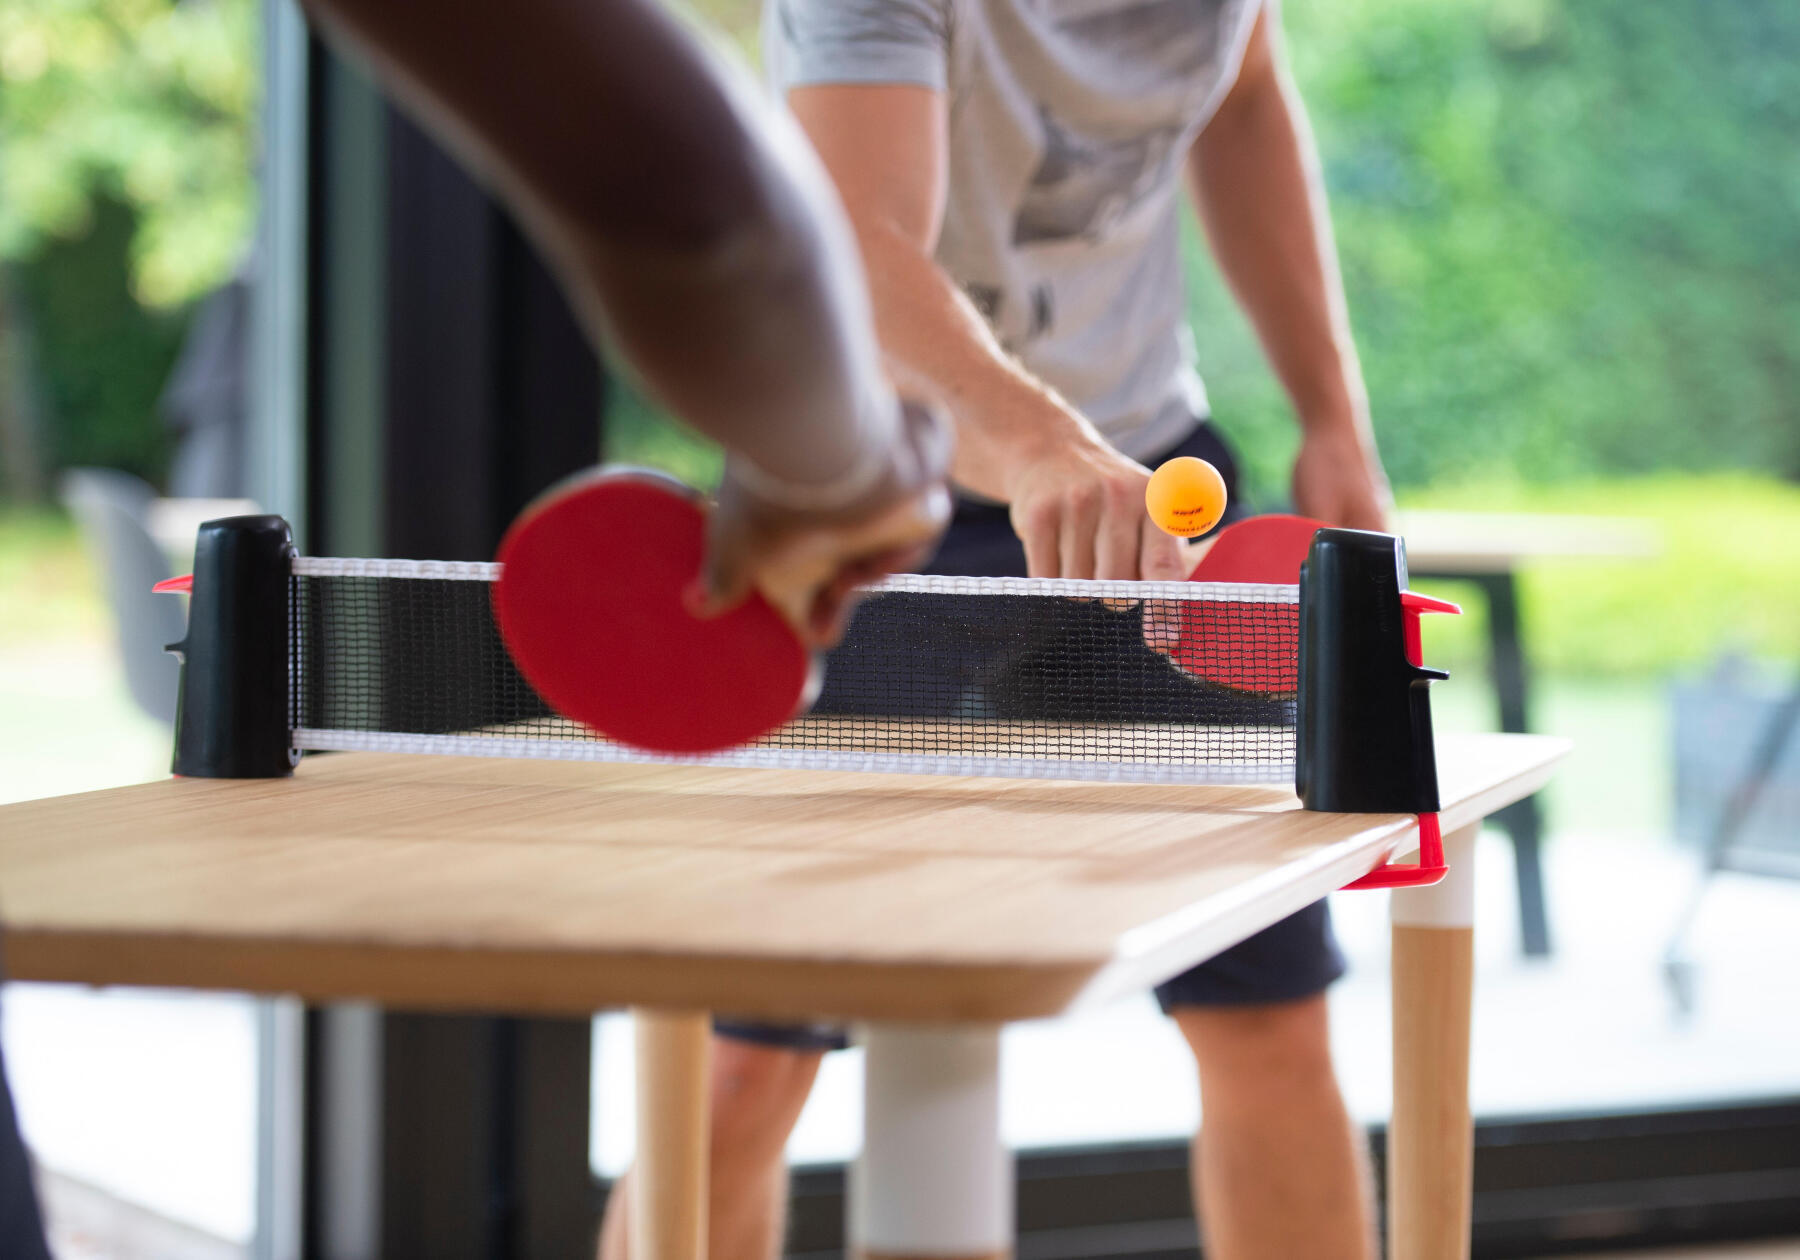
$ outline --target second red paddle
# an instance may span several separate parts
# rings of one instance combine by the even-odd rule
[[[1203,601],[1150,601],[1144,610],[1146,641],[1182,670],[1204,680],[1241,691],[1274,694],[1292,693],[1297,687],[1297,606],[1289,602]],[[1222,530],[1190,575],[1190,582],[1297,585],[1302,564],[1322,521],[1291,515],[1270,515],[1246,519]]]

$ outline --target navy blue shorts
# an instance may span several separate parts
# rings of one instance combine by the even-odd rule
[[[1178,1007],[1260,1004],[1295,1000],[1320,993],[1344,973],[1346,963],[1333,933],[1327,903],[1321,900],[1158,987],[1155,992],[1165,1012]],[[1005,507],[964,503],[959,506],[941,547],[924,572],[962,576],[1026,576],[1026,559]],[[847,1044],[843,1029],[835,1024],[782,1025],[719,1019],[714,1024],[720,1034],[755,1043],[804,1050],[836,1049]],[[1209,425],[1202,425],[1185,441],[1149,465],[1180,455],[1195,455],[1216,465],[1225,479],[1231,500],[1227,523],[1248,514],[1238,501],[1235,459],[1221,438]],[[993,664],[959,659],[946,662],[946,675],[963,674],[964,679],[946,678],[946,704],[975,675],[987,685],[998,685]],[[839,653],[892,652],[895,645],[859,639],[854,620]],[[1120,635],[1113,650],[1147,652],[1140,634]],[[832,702],[829,674],[815,711],[828,711]],[[1016,702],[1017,689],[1008,693]]]

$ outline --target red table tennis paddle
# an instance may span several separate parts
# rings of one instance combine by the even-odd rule
[[[497,552],[502,568],[491,597],[501,636],[524,677],[553,708],[616,741],[654,752],[698,755],[753,741],[796,715],[813,696],[817,673],[812,655],[786,620],[759,593],[717,617],[701,619],[688,611],[684,596],[702,570],[707,514],[703,498],[671,478],[642,470],[604,470],[546,492],[514,521]]]
[[[1297,656],[1290,646],[1297,632],[1297,607],[1289,603],[1220,602],[1148,601],[1144,615],[1146,641],[1182,670],[1201,679],[1241,691],[1272,694],[1293,693],[1297,688]],[[1316,532],[1325,525],[1318,520],[1290,515],[1269,515],[1245,519],[1222,530],[1190,575],[1190,582],[1295,584]]]
[[[1327,527],[1323,521],[1295,515],[1271,514],[1247,518],[1223,529],[1192,572],[1189,581],[1296,584],[1316,531]]]

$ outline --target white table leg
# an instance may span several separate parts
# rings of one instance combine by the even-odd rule
[[[852,1170],[850,1230],[854,1251],[866,1260],[930,1257],[934,1260],[984,1260],[1011,1255],[1013,1235],[1012,1157],[1001,1141],[999,1126],[999,1028],[992,1026],[922,1026],[881,1024],[861,1030],[866,1056],[863,1149]]]
[[[706,1013],[635,1009],[637,1144],[630,1217],[636,1260],[704,1260],[707,1248],[711,1020]]]
[[[1472,1182],[1472,1124],[1468,1090],[1473,973],[1474,849],[1479,823],[1444,836],[1448,876],[1436,886],[1397,890],[1392,894],[1393,1110],[1388,1143],[1388,1253],[1391,1260],[1458,1260],[1469,1255]]]

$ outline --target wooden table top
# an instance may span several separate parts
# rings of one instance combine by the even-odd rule
[[[174,780],[0,807],[0,910],[9,974],[22,979],[246,990],[428,1009],[577,1014],[621,1004],[708,1008],[744,1014],[992,1021],[1049,1015],[1155,984],[1334,889],[1415,841],[1411,817],[1306,813],[1288,790],[363,754],[308,758],[291,780]],[[1446,832],[1480,818],[1542,786],[1567,742],[1537,735],[1443,736],[1438,756]]]

